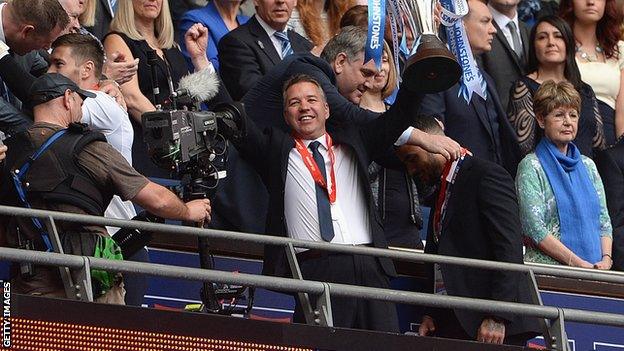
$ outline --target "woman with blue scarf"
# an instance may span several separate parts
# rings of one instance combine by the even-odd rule
[[[519,164],[516,182],[522,224],[527,246],[525,261],[532,262],[566,265],[585,268],[610,269],[612,265],[612,229],[606,205],[605,194],[601,179],[592,160],[580,154],[578,149],[572,142],[577,132],[581,99],[573,85],[568,82],[545,81],[534,95],[534,110],[538,125],[544,130],[544,136],[533,152],[527,155]]]

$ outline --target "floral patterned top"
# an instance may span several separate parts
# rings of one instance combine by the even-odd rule
[[[531,152],[519,163],[516,180],[516,189],[518,196],[521,222],[524,236],[528,239],[524,261],[551,264],[560,264],[559,262],[537,248],[536,244],[540,242],[550,233],[557,240],[561,240],[559,216],[554,194],[544,171],[536,154]],[[594,163],[590,158],[582,155],[582,160],[597,191],[601,208],[600,215],[600,237],[612,237],[612,226],[606,205],[605,192],[601,179]]]

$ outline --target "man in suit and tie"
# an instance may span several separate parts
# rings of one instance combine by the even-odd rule
[[[297,0],[253,0],[256,7],[256,14],[245,24],[240,26],[223,37],[218,44],[220,71],[223,80],[232,98],[238,102],[256,82],[285,57],[293,53],[309,52],[313,46],[310,42],[292,30],[285,29]]]
[[[242,157],[248,160],[261,177],[269,193],[269,211],[267,217],[267,234],[306,240],[331,242],[336,244],[387,247],[379,215],[375,209],[369,184],[367,169],[371,161],[383,155],[407,127],[421,96],[403,89],[394,105],[377,119],[363,126],[334,124],[322,86],[313,78],[304,74],[292,76],[284,85],[283,93],[284,99],[283,114],[290,131],[286,132],[279,128],[271,128],[261,132],[252,119],[245,116],[247,129],[242,139],[234,142]],[[314,250],[300,250],[297,256],[304,279],[384,288],[388,288],[388,276],[394,275],[393,263],[387,259],[347,254],[330,253]],[[398,332],[397,314],[393,303],[331,297],[334,326]],[[265,250],[263,273],[271,275],[289,276],[290,272],[283,247],[267,246]],[[303,321],[301,310],[297,305],[294,320]],[[417,142],[417,133],[408,136],[408,142]]]
[[[491,76],[496,86],[496,90],[501,101],[503,107],[506,111],[509,102],[510,90],[514,82],[526,74],[526,66],[528,53],[529,39],[529,29],[523,22],[519,21],[518,16],[517,7],[520,0],[488,0],[488,7],[494,19],[493,24],[497,31],[492,42],[492,49],[481,56],[483,69]]]
[[[398,157],[408,164],[408,170],[421,188],[434,187],[438,190],[432,197],[433,203],[425,252],[434,254],[522,264],[523,260],[521,227],[518,212],[518,205],[511,176],[500,165],[478,158],[463,149],[461,157],[453,162],[438,155],[430,153],[417,146],[403,145],[397,151]],[[450,310],[427,308],[418,334],[502,344],[523,345],[540,330],[536,319],[506,313],[490,314],[460,309]],[[491,271],[453,265],[427,264],[428,290],[440,294],[512,302],[531,303],[528,278],[520,273],[504,271]],[[434,117],[421,115],[414,122],[413,126],[429,133],[444,135],[441,127]]]
[[[485,98],[473,92],[469,102],[460,93],[460,83],[441,93],[427,95],[423,100],[421,113],[427,115],[435,115],[444,123],[446,135],[455,140],[470,150],[474,155],[501,165],[514,176],[519,160],[519,151],[515,133],[511,126],[492,79],[485,71],[481,70],[481,86],[487,86]],[[468,0],[469,12],[463,19],[470,47],[475,57],[491,50],[494,36],[496,32],[489,9],[482,0]]]
[[[308,53],[291,55],[270,70],[246,95],[242,101],[245,105],[247,116],[260,128],[277,127],[285,131],[290,130],[283,117],[284,103],[282,90],[285,82],[292,76],[298,74],[306,74],[313,77],[322,87],[332,114],[332,123],[355,125],[364,124],[376,118],[379,114],[358,107],[360,96],[370,85],[370,80],[374,77],[376,70],[372,62],[364,63],[364,50],[366,39],[366,28],[349,26],[344,28],[327,43],[320,58]],[[241,159],[235,149],[231,148],[229,152],[227,168],[228,177],[221,182],[213,204],[213,226],[220,229],[259,233],[265,233],[265,219],[268,208],[268,195],[256,173],[245,160]],[[421,140],[436,151],[443,153],[449,157],[459,152],[459,145],[448,138],[436,138],[421,132]]]
[[[20,68],[37,76],[46,71],[48,65],[36,50],[49,49],[51,44],[69,24],[69,19],[66,12],[57,0],[14,0],[0,4],[0,45],[4,46],[3,54],[0,58],[6,55],[13,55]],[[20,114],[21,102],[15,99],[4,82],[0,80],[0,129],[11,134],[23,130],[30,124],[30,120]]]

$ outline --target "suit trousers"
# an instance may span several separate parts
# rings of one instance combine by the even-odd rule
[[[318,257],[306,259],[299,259],[300,268],[304,279],[310,280],[389,289],[389,281],[376,257],[335,253],[323,253]],[[395,304],[389,302],[331,296],[331,304],[333,321],[335,327],[362,329],[392,332],[399,332],[398,318]],[[293,320],[297,323],[305,323],[305,318],[301,306],[297,300]],[[314,307],[317,300],[311,295],[311,302]]]
[[[433,336],[447,338],[466,340],[474,340],[463,328],[457,319],[453,310],[447,309],[436,309],[433,316],[436,330]],[[503,344],[515,346],[526,346],[527,341],[532,337],[524,334],[520,334],[518,335],[506,335]]]

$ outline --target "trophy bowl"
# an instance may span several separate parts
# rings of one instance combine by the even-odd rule
[[[435,35],[431,34],[422,34],[421,41],[416,53],[408,58],[403,74],[403,83],[408,90],[417,92],[432,93],[440,92],[448,89],[458,82],[462,73],[461,68],[453,55]]]
[[[434,93],[446,90],[458,82],[462,73],[461,68],[454,56],[436,35],[437,29],[435,23],[434,11],[436,0],[399,0],[400,5],[407,19],[408,25],[415,37],[419,37],[419,44],[415,53],[408,58],[402,77],[404,86],[409,90],[415,92]]]

